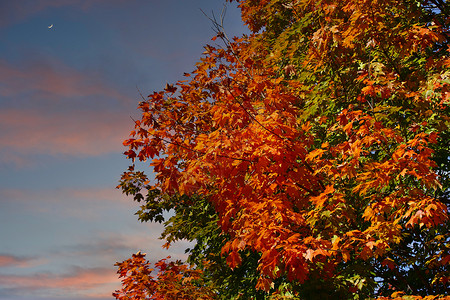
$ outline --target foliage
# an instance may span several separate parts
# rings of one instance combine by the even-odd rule
[[[159,261],[155,264],[159,271],[156,279],[151,275],[154,270],[150,268],[150,264],[145,258],[145,253],[138,252],[129,259],[121,263],[117,263],[119,273],[124,287],[121,291],[117,291],[112,295],[118,299],[122,300],[135,299],[147,299],[158,300],[162,299],[169,300],[204,300],[213,299],[213,292],[201,285],[202,280],[201,277],[202,272],[198,269],[192,269],[180,262],[171,262],[167,263],[165,258]]]
[[[203,271],[201,287],[214,293],[214,297],[225,299],[245,299],[286,298],[363,299],[374,297],[393,299],[409,295],[415,299],[432,299],[448,292],[450,249],[449,222],[449,138],[450,134],[449,7],[444,1],[306,0],[243,0],[237,1],[242,13],[242,19],[253,34],[230,40],[219,22],[213,20],[218,35],[212,40],[222,40],[225,46],[207,45],[200,61],[186,79],[150,95],[139,104],[142,115],[125,143],[127,158],[145,161],[149,159],[157,177],[154,183],[132,166],[123,174],[120,186],[124,192],[144,203],[138,213],[141,221],[164,221],[163,211],[174,211],[174,216],[165,221],[166,229],[162,236],[169,244],[179,239],[196,241],[195,247],[188,250],[190,262]]]

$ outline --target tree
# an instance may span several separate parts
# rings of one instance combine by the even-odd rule
[[[174,216],[165,222],[166,229],[162,236],[169,243],[184,238],[198,242],[193,249],[188,249],[190,264],[202,271],[200,287],[212,292],[215,298],[258,299],[284,297],[344,299],[365,299],[371,297],[398,299],[403,295],[413,295],[417,298],[434,299],[449,292],[450,261],[449,208],[450,110],[449,7],[445,1],[391,0],[384,1],[366,0],[335,1],[242,0],[237,2],[242,11],[242,19],[252,32],[249,36],[229,39],[219,21],[212,19],[218,34],[212,40],[222,39],[224,46],[207,45],[200,61],[186,79],[150,95],[138,105],[143,114],[124,144],[129,149],[125,153],[129,159],[149,160],[156,174],[156,182],[150,182],[144,173],[131,168],[123,174],[119,187],[136,200],[145,202],[138,213],[142,221],[164,221],[163,210],[174,210]]]

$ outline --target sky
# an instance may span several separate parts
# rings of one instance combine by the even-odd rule
[[[181,242],[166,250],[160,247],[165,243],[158,239],[162,230],[161,224],[140,223],[134,215],[139,205],[115,188],[122,173],[130,163],[122,153],[126,150],[121,143],[133,128],[132,118],[140,117],[136,107],[141,100],[138,89],[145,95],[163,89],[164,85],[183,79],[183,72],[192,72],[205,46],[214,35],[211,22],[202,12],[220,14],[225,0],[0,0],[0,300],[37,300],[41,299],[88,300],[113,299],[110,293],[121,287],[114,263],[128,258],[139,250],[147,253],[150,261],[154,262],[170,255],[174,259],[183,259],[187,242]],[[228,4],[225,19],[225,28],[229,36],[239,35],[245,31],[235,4]],[[144,169],[151,176],[151,169],[144,165]]]

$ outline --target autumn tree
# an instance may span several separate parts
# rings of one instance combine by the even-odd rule
[[[236,1],[242,12],[242,19],[252,34],[230,39],[219,20],[211,18],[217,33],[192,72],[186,75],[186,79],[148,96],[139,105],[142,114],[124,145],[129,148],[124,154],[132,160],[149,161],[157,179],[151,181],[133,165],[123,174],[119,188],[143,204],[138,214],[141,221],[166,222],[163,237],[169,244],[181,238],[197,242],[192,250],[188,248],[190,268],[199,272],[194,287],[207,297],[230,299],[272,298],[324,299],[399,299],[404,295],[412,295],[410,299],[436,299],[449,293],[450,259],[449,212],[450,107],[449,8],[446,1],[408,0],[315,0],[244,0]],[[118,263],[124,282],[141,276],[137,269]],[[177,286],[167,286],[164,292],[175,293],[193,287],[183,283],[182,275]],[[163,211],[172,211],[174,216],[165,221]],[[154,299],[151,291],[142,299]]]

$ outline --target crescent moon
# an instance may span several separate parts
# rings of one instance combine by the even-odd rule
[[[50,29],[53,27],[53,24],[52,23],[51,25],[47,27]]]

